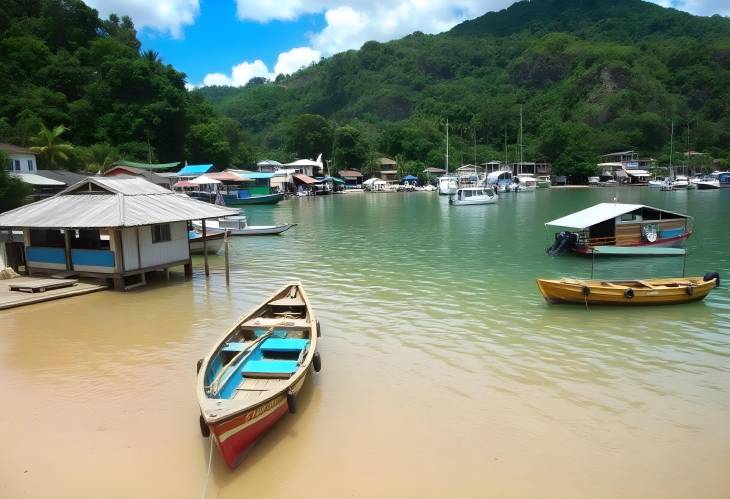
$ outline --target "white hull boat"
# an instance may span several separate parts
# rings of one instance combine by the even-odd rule
[[[245,216],[234,216],[224,218],[217,221],[211,220],[206,222],[206,229],[212,232],[222,232],[227,229],[230,236],[246,236],[279,234],[297,225],[298,224],[288,224],[265,226],[253,226],[247,224],[247,220]],[[200,227],[196,223],[196,228]]]
[[[444,195],[456,195],[458,188],[458,178],[450,176],[446,176],[438,178],[438,188],[439,194]]]
[[[457,193],[449,198],[449,204],[455,206],[493,204],[497,202],[498,197],[491,188],[482,188],[470,187],[457,189]]]

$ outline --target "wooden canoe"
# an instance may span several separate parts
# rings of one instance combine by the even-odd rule
[[[537,279],[538,288],[547,301],[554,303],[573,303],[601,305],[647,305],[674,304],[702,300],[714,288],[719,284],[719,276],[713,273],[703,277],[663,278],[656,279],[612,281],[608,280],[585,280],[565,278],[556,280],[544,279]]]
[[[318,371],[321,366],[317,346],[319,328],[309,301],[300,283],[293,283],[283,287],[251,312],[245,315],[216,342],[212,350],[198,363],[197,396],[201,412],[200,425],[204,436],[210,435],[228,466],[233,469],[240,463],[248,450],[269,428],[288,412],[296,412],[296,397],[310,373],[310,365]]]

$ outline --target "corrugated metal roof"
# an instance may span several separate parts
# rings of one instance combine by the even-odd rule
[[[27,148],[7,143],[0,143],[0,150],[10,154],[18,154],[35,155],[34,152]]]
[[[339,177],[362,177],[363,175],[359,171],[355,170],[343,170],[338,172]]]
[[[273,177],[275,173],[265,172],[252,172],[250,173],[245,173],[244,177],[252,180],[261,179],[269,179]]]
[[[67,185],[63,182],[55,180],[39,175],[31,173],[14,173],[13,175],[17,177],[25,183],[32,185],[41,186],[64,186]]]
[[[139,177],[127,178],[104,178],[94,177],[79,183],[53,197],[0,214],[0,227],[65,228],[86,228],[129,227],[206,218],[215,218],[237,214],[238,210],[211,205],[159,187]],[[86,186],[93,184],[106,184],[108,191],[85,191]]]

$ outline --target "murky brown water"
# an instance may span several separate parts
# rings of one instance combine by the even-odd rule
[[[286,280],[301,278],[323,324],[323,369],[304,390],[297,415],[284,418],[255,448],[241,467],[231,472],[214,453],[208,498],[540,497],[730,497],[730,297],[723,287],[703,302],[680,307],[624,310],[545,306],[531,279],[564,271],[582,275],[584,260],[553,260],[541,253],[549,238],[539,226],[546,220],[600,193],[571,194],[555,191],[502,200],[486,210],[453,212],[437,196],[361,195],[287,201],[274,209],[250,210],[251,222],[294,221],[302,224],[283,236],[234,242],[232,287],[226,290],[219,257],[213,261],[214,274],[208,282],[198,271],[191,282],[180,277],[129,293],[106,292],[0,312],[0,443],[0,498],[201,498],[205,481],[209,443],[199,435],[194,387],[195,363],[226,326]],[[714,231],[729,200],[727,189],[710,200],[696,192],[652,204],[704,213],[698,223],[704,237],[692,243],[694,274],[715,269],[730,276],[727,248],[730,234]]]

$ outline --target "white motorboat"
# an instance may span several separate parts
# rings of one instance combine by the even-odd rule
[[[656,179],[648,181],[648,187],[654,188],[658,188],[660,189],[664,187],[668,184],[668,180],[663,178],[656,178]]]
[[[600,181],[600,177],[595,176],[592,176],[588,177],[588,184],[591,185],[598,185]]]
[[[516,191],[519,192],[532,191],[536,190],[538,181],[533,176],[529,175],[518,175],[517,178]]]
[[[465,187],[463,188],[458,188],[456,194],[449,198],[449,203],[454,206],[467,205],[476,205],[497,203],[498,197],[491,187]]]
[[[203,254],[205,249],[208,254],[217,254],[223,246],[225,238],[225,231],[216,231],[213,233],[208,233],[206,230],[206,242],[204,247],[202,232],[195,230],[188,231],[190,254]]]
[[[677,175],[672,181],[672,188],[676,190],[677,189],[684,189],[688,188],[690,184],[689,181],[688,177],[680,175]]]
[[[714,175],[708,175],[701,178],[694,183],[698,189],[703,190],[707,190],[718,189],[721,187],[719,179]]]
[[[275,234],[279,234],[298,224],[288,224],[265,226],[256,226],[248,225],[246,216],[241,215],[222,218],[217,221],[213,220],[206,221],[206,232],[210,231],[211,233],[222,232],[228,229],[229,235],[236,236],[269,235]],[[194,224],[197,229],[201,226],[197,224]]]

